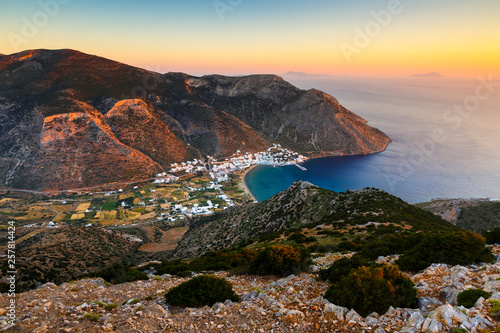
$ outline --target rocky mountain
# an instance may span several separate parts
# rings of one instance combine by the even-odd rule
[[[403,229],[417,231],[460,230],[439,217],[410,204],[381,190],[370,188],[342,193],[325,190],[303,181],[297,181],[286,190],[277,194],[269,199],[260,203],[243,205],[212,216],[201,217],[193,220],[188,231],[184,235],[175,250],[174,256],[181,258],[196,257],[208,251],[219,250],[238,245],[251,239],[256,239],[270,233],[277,232],[283,232],[288,229],[314,227],[320,225],[332,225],[334,230],[343,230],[355,227],[363,229],[371,225],[376,228],[382,225],[393,225]]]
[[[237,150],[253,152],[264,149],[273,142],[302,153],[315,154],[343,153],[348,154],[368,154],[383,151],[392,140],[382,132],[367,125],[365,120],[342,107],[336,99],[329,95],[313,89],[306,91],[298,89],[281,78],[273,75],[254,75],[242,77],[226,77],[218,75],[196,77],[181,73],[160,74],[99,57],[71,50],[33,50],[0,57],[0,186],[39,189],[49,189],[79,187],[125,180],[146,178],[160,171],[171,163],[208,155],[222,157],[230,155]]]

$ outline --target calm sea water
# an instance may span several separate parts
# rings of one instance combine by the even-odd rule
[[[330,157],[310,160],[302,164],[308,171],[303,171],[293,166],[275,168],[266,166],[259,166],[248,173],[245,180],[250,190],[258,200],[264,200],[285,189],[295,180],[306,180],[326,189],[341,191],[373,187],[383,189],[409,202],[421,202],[436,198],[500,198],[500,85],[498,81],[490,85],[477,80],[427,79],[412,78],[404,79],[373,79],[322,77],[305,77],[291,76],[284,79],[303,89],[318,88],[336,97],[342,105],[368,120],[370,125],[379,128],[393,139],[387,150],[378,154],[363,156]]]

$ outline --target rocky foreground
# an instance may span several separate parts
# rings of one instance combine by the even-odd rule
[[[2,294],[0,300],[0,329],[9,332],[172,332],[398,332],[450,332],[459,326],[470,332],[493,332],[500,327],[499,322],[490,316],[492,302],[481,299],[470,309],[455,306],[457,295],[460,291],[472,288],[480,288],[492,293],[491,299],[500,300],[500,262],[479,266],[461,266],[435,265],[412,277],[419,294],[419,309],[390,309],[384,314],[373,313],[364,319],[353,310],[334,305],[322,297],[329,286],[328,282],[317,281],[317,273],[304,273],[283,278],[240,275],[231,275],[226,272],[215,273],[231,282],[241,301],[237,303],[229,301],[202,308],[175,308],[164,303],[165,291],[189,279],[169,276],[156,276],[151,273],[149,281],[140,281],[111,286],[101,279],[85,279],[57,286],[49,283],[37,289],[17,295],[17,325],[9,327],[5,311],[9,301],[7,294]],[[336,253],[315,259],[314,271],[327,266],[340,257]]]

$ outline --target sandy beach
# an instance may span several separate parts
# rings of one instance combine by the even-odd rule
[[[249,195],[254,201],[258,201],[253,195],[246,185],[245,178],[246,174],[253,169],[259,165],[252,165],[252,166],[248,168],[241,174],[240,179],[240,184],[243,189],[244,189],[245,193]]]

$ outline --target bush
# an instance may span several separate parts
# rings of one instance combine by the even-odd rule
[[[110,311],[117,307],[118,307],[118,303],[112,303],[108,304],[104,306],[105,310]]]
[[[495,320],[499,320],[500,318],[500,300],[492,299],[493,300],[488,300],[489,305],[490,303],[489,315],[495,319]]]
[[[192,307],[201,307],[206,305],[211,306],[217,302],[223,302],[228,299],[235,302],[239,301],[239,297],[235,294],[231,284],[227,281],[225,279],[207,275],[200,275],[173,288],[165,294],[166,302],[173,306]]]
[[[397,266],[369,267],[362,266],[350,272],[348,276],[343,276],[340,280],[332,285],[326,292],[324,297],[333,303],[342,306],[355,309],[360,315],[365,316],[374,311],[381,314],[386,312],[390,306],[406,308],[414,308],[418,305],[417,294],[413,282],[405,275],[400,272]]]
[[[491,244],[500,243],[500,227],[496,227],[489,231],[482,231],[482,235],[486,238],[486,242],[487,244]]]
[[[354,255],[353,257],[349,258],[342,258],[334,262],[329,268],[321,270],[319,273],[319,278],[325,281],[328,280],[333,283],[340,281],[341,278],[348,275],[351,271],[356,269],[362,266],[368,266],[369,262],[365,259],[358,255]]]
[[[89,321],[98,322],[100,318],[100,316],[99,314],[89,313],[91,312],[86,312],[83,317],[89,320]]]
[[[457,305],[461,305],[467,308],[469,308],[473,307],[477,300],[481,297],[485,298],[486,299],[490,297],[491,293],[478,289],[469,289],[463,291],[458,294],[457,299]]]
[[[451,332],[454,333],[468,333],[469,331],[467,329],[460,327],[456,328]]]
[[[489,249],[485,247],[485,239],[479,235],[470,231],[464,232],[442,233],[421,235],[419,243],[403,253],[396,263],[401,269],[409,271],[419,271],[425,269],[433,263],[443,263],[453,265],[465,265],[477,262],[491,262],[494,258]]]
[[[158,275],[162,275],[167,274],[181,276],[187,271],[190,272],[189,265],[178,260],[175,261],[169,261],[163,262],[159,264],[150,264],[143,267],[143,270],[147,270],[151,267],[153,267]]]
[[[148,280],[148,276],[144,273],[136,269],[124,265],[120,263],[116,263],[103,269],[102,270],[85,275],[84,277],[101,277],[106,281],[114,284],[118,284],[122,283],[135,281],[140,280]]]
[[[204,271],[213,271],[230,270],[231,266],[231,260],[229,254],[218,251],[214,251],[216,252],[211,252],[204,254],[201,256],[192,260],[189,264],[189,268],[195,272]]]
[[[278,245],[274,245],[265,248],[259,251],[254,259],[250,262],[249,269],[249,274],[266,275],[271,275],[284,276],[297,273],[308,270],[310,263],[310,258],[309,251],[303,248],[298,248],[290,246]]]

